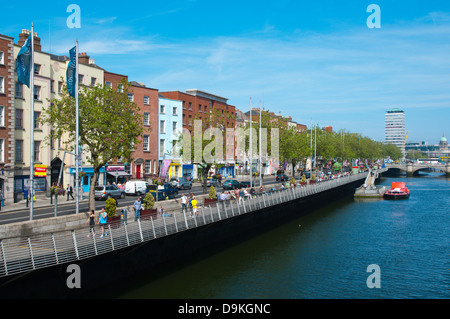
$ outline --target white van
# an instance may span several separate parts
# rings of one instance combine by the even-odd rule
[[[141,181],[137,180],[139,181],[127,181],[125,187],[125,193],[128,195],[141,195],[146,194],[147,190],[147,185],[148,187],[149,183],[145,181]]]

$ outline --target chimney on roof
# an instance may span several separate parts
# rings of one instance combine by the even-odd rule
[[[19,34],[19,38],[18,45],[22,47],[30,34],[31,34],[31,32],[30,30],[22,29],[21,33]],[[41,51],[41,46],[40,39],[37,35],[37,32],[34,32],[34,51]]]
[[[91,59],[90,58],[86,53],[87,52],[81,52],[80,54],[79,52],[78,61],[80,63],[88,65],[93,63],[90,63]]]

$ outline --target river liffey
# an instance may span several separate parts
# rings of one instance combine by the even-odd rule
[[[376,299],[380,298],[397,299],[446,299],[450,297],[450,215],[450,179],[439,174],[432,173],[414,177],[383,178],[379,185],[389,185],[394,181],[404,181],[412,193],[408,200],[354,200],[352,195],[321,207],[309,214],[226,249],[180,266],[175,266],[160,276],[127,286],[117,286],[110,297],[121,298],[136,298],[259,299],[322,299],[337,298]],[[379,271],[368,270],[368,265],[378,265]],[[369,288],[370,283],[378,283],[379,287]]]

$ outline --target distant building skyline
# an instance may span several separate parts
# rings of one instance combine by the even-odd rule
[[[405,153],[406,134],[405,131],[405,111],[396,108],[386,111],[385,116],[385,144],[391,143],[397,146],[401,150],[404,155]]]

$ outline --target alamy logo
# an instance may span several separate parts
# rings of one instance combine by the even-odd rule
[[[370,4],[367,8],[367,12],[372,14],[367,18],[367,22],[366,23],[368,28],[372,29],[375,28],[381,28],[381,10],[379,5],[375,4]]]
[[[72,13],[67,19],[66,23],[69,29],[70,28],[81,28],[81,10],[79,6],[75,4],[70,4],[67,8],[67,12],[72,12]]]
[[[81,288],[81,270],[79,265],[75,264],[70,264],[67,268],[66,273],[71,273],[68,277],[66,281],[66,284],[69,289],[77,288]]]
[[[379,266],[375,264],[372,264],[368,266],[366,272],[372,273],[372,274],[368,276],[366,283],[368,288],[381,288],[381,279],[380,281],[381,273],[380,268]]]

